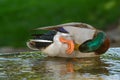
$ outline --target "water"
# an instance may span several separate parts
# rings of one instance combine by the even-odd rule
[[[90,58],[72,59],[60,58],[56,58],[38,57],[38,54],[32,55],[34,54],[29,53],[26,55],[27,54],[18,55],[0,56],[0,80],[120,80],[120,48],[111,48],[107,53],[103,55],[99,58]]]

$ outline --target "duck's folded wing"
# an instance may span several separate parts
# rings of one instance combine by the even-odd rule
[[[32,34],[33,39],[46,40],[53,41],[53,39],[57,32],[55,31],[49,31],[43,34]]]
[[[45,48],[54,42],[47,40],[42,40],[34,39],[30,39],[27,43],[27,45],[30,49],[35,50],[39,50]]]
[[[35,34],[31,35],[34,37],[27,42],[27,46],[31,49],[36,50],[45,48],[51,44],[53,43],[54,36],[56,35],[56,31],[50,31],[44,34]]]

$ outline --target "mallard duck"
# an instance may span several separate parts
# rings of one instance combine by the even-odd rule
[[[27,42],[27,46],[31,49],[36,50],[41,50],[41,51],[49,56],[55,57],[75,57],[79,58],[84,57],[94,57],[99,56],[107,51],[109,47],[109,43],[110,45],[109,39],[104,32],[93,27],[92,26],[85,23],[81,23],[73,22],[71,23],[61,24],[59,25],[44,27],[37,28],[36,30],[49,30],[48,32],[41,35],[42,34],[37,34],[33,35],[33,39],[31,39]]]

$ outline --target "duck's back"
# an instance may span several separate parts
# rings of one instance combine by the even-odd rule
[[[73,40],[76,42],[74,43],[81,44],[84,42],[93,38],[95,34],[96,30],[95,29],[85,28],[75,27],[71,26],[67,26],[63,28],[65,29],[70,33],[73,38]]]

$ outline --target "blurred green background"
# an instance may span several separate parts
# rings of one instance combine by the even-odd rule
[[[120,0],[0,0],[0,47],[8,46],[15,47],[26,47],[26,42],[30,37],[30,31],[35,28],[42,26],[46,26],[59,24],[69,22],[82,22],[87,23],[96,27],[97,28],[105,30],[109,28],[110,26],[111,25],[117,22],[120,18]]]

